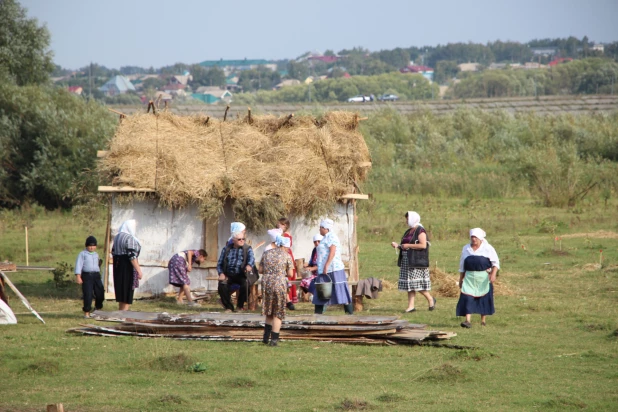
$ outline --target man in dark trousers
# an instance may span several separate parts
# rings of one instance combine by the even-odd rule
[[[244,305],[247,300],[248,289],[247,280],[245,273],[252,270],[255,263],[255,258],[251,246],[246,246],[245,231],[232,232],[232,243],[225,246],[222,250],[218,261],[217,268],[219,276],[218,292],[222,303],[226,310],[235,311],[234,307],[231,300],[231,289],[232,285],[238,285],[238,289],[237,310],[244,310]]]

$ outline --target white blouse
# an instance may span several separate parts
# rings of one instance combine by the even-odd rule
[[[463,247],[460,260],[459,268],[459,272],[462,273],[464,272],[464,263],[465,259],[469,256],[483,256],[488,258],[492,264],[492,268],[494,265],[499,271],[500,267],[500,264],[498,256],[494,248],[484,239],[479,247],[476,251],[473,250],[471,245],[467,244]]]

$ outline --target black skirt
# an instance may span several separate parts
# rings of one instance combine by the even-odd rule
[[[113,273],[115,296],[115,301],[123,303],[132,304],[134,295],[133,284],[133,265],[132,265],[128,255],[113,255]]]

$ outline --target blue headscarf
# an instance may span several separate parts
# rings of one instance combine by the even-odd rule
[[[282,246],[286,247],[290,247],[290,238],[282,236],[277,236],[275,240],[275,244],[280,247]]]

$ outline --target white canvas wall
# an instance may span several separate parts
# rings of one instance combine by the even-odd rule
[[[155,201],[135,201],[129,204],[120,204],[114,201],[112,205],[112,218],[111,223],[112,235],[116,234],[119,227],[126,219],[135,219],[137,223],[136,234],[142,244],[142,250],[139,259],[144,276],[135,294],[159,294],[178,290],[168,283],[167,263],[172,256],[179,251],[202,248],[204,243],[203,222],[198,216],[197,206],[191,206],[177,211],[159,207]],[[340,239],[342,247],[341,252],[343,261],[348,263],[356,246],[354,235],[354,210],[351,204],[337,204],[334,219],[335,224],[334,231]],[[296,259],[304,258],[307,262],[313,249],[313,235],[319,232],[319,221],[312,225],[306,223],[303,219],[291,217],[291,231],[293,239],[293,252]],[[230,203],[224,207],[224,213],[220,218],[218,228],[218,254],[222,250],[230,236],[230,224],[235,220]],[[190,274],[192,289],[204,287],[210,290],[216,290],[216,281],[206,279],[217,275],[212,271],[194,266],[194,270]],[[267,234],[247,232],[247,238],[254,247],[262,241],[269,242]],[[108,292],[114,292],[112,269],[110,264]],[[260,260],[264,247],[255,249],[256,261]]]

